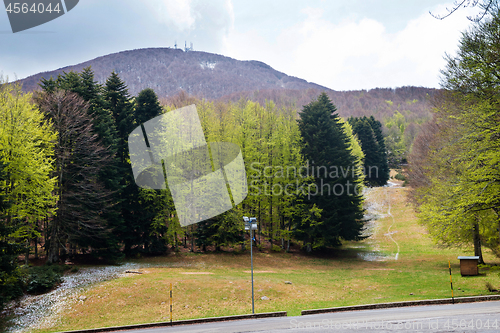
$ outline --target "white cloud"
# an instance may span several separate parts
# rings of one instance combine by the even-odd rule
[[[227,36],[224,53],[239,59],[254,59],[263,61],[280,71],[338,90],[367,89],[378,87],[392,87],[410,85],[433,87],[439,87],[439,70],[445,67],[444,53],[454,53],[463,30],[467,28],[471,22],[467,20],[468,11],[462,9],[444,20],[438,20],[426,13],[415,19],[408,22],[404,29],[395,33],[389,33],[382,23],[372,19],[362,18],[358,20],[350,19],[334,22],[325,17],[321,9],[313,8],[306,8],[301,11],[307,16],[302,22],[282,30],[279,36],[274,36],[274,40],[260,34],[255,30],[240,32],[232,30]],[[433,8],[433,12],[440,13],[446,12],[446,4]]]
[[[195,22],[195,18],[192,13],[191,6],[191,0],[148,0],[141,3],[147,6],[158,21],[169,26],[174,26],[177,30],[182,31],[192,29]]]

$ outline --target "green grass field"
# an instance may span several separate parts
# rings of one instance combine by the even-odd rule
[[[492,294],[486,290],[485,283],[490,282],[495,288],[500,288],[499,271],[481,269],[481,275],[476,277],[460,277],[458,255],[472,255],[472,250],[441,249],[433,245],[424,228],[417,224],[412,208],[406,204],[406,188],[376,188],[369,193],[369,201],[377,206],[378,212],[387,214],[390,203],[392,216],[384,215],[375,223],[373,236],[361,242],[345,244],[342,248],[327,256],[308,256],[302,253],[254,253],[255,312],[288,311],[288,315],[300,315],[300,310],[349,305],[451,297],[448,261],[452,264],[455,297]],[[137,262],[152,264],[148,268],[140,269],[144,274],[129,274],[125,277],[101,283],[90,288],[84,293],[85,301],[75,301],[56,325],[36,332],[49,332],[163,321],[169,320],[169,284],[173,284],[173,320],[251,313],[250,257],[248,252],[240,254],[227,253],[219,254],[185,254],[141,259]],[[491,253],[485,250],[484,257],[488,263],[500,263]],[[384,256],[386,261],[367,261],[362,259]],[[398,260],[394,260],[399,246]],[[260,300],[264,295],[270,300]]]

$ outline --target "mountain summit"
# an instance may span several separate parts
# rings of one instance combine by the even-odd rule
[[[19,81],[23,84],[23,90],[28,91],[35,90],[40,79],[54,77],[63,72],[75,71],[79,72],[86,67],[91,66],[95,74],[95,78],[99,83],[103,83],[113,70],[118,73],[121,79],[125,81],[131,95],[137,95],[143,88],[151,88],[161,97],[172,96],[183,90],[189,94],[210,99],[215,99],[243,91],[271,90],[292,89],[297,90],[312,89],[324,91],[331,91],[331,89],[279,72],[263,62],[255,61],[241,61],[220,55],[205,52],[193,51],[186,52],[181,49],[163,48],[148,48],[120,52],[99,57],[86,62],[52,71],[36,74]]]

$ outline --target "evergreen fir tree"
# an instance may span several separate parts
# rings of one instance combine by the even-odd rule
[[[389,169],[387,161],[387,156],[384,139],[381,129],[381,123],[375,120],[373,116],[369,118],[365,116],[360,118],[356,118],[352,117],[348,120],[352,127],[354,133],[359,139],[365,158],[363,162],[366,176],[365,181],[371,184],[378,185],[385,185],[389,177]]]
[[[104,89],[104,99],[105,105],[113,117],[116,125],[118,136],[117,145],[118,167],[117,169],[121,175],[121,180],[120,184],[123,189],[121,192],[121,213],[124,223],[117,232],[121,240],[124,242],[126,255],[131,255],[131,249],[135,246],[142,246],[143,242],[142,238],[144,234],[141,221],[144,215],[139,206],[139,190],[134,180],[131,166],[129,161],[128,144],[128,136],[134,129],[136,125],[134,121],[133,112],[133,103],[131,99],[126,85],[119,77],[117,73],[113,72],[107,80]]]
[[[326,94],[322,93],[317,99],[304,107],[299,120],[299,127],[303,140],[303,152],[305,159],[309,161],[311,174],[315,179],[315,187],[308,187],[306,203],[313,208],[311,223],[296,225],[295,235],[313,249],[328,246],[335,246],[340,245],[342,240],[362,240],[361,231],[364,225],[361,193],[357,193],[360,182],[353,170],[356,166],[356,157],[349,151],[349,139],[344,131],[335,107]],[[321,210],[321,219],[316,218]]]
[[[141,124],[161,114],[162,110],[156,94],[152,89],[146,88],[140,92],[136,100],[136,105],[134,114],[137,123]]]
[[[385,185],[389,179],[390,170],[388,164],[386,147],[385,142],[382,131],[382,126],[381,122],[376,120],[373,116],[368,117],[368,121],[373,131],[378,144],[379,164],[378,176],[377,180],[379,185]]]
[[[126,165],[128,157],[128,145],[127,140],[130,133],[135,129],[135,125],[133,111],[133,104],[131,99],[125,82],[120,79],[117,73],[112,72],[110,77],[107,79],[105,87],[105,94],[104,92],[106,107],[111,113],[115,120],[118,133],[118,147],[117,151],[122,165]],[[131,169],[128,166],[127,169]]]

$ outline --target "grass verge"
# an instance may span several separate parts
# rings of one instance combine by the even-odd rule
[[[472,250],[443,249],[434,245],[425,231],[417,222],[412,209],[406,203],[406,188],[375,188],[369,195],[369,200],[379,212],[381,218],[375,223],[372,236],[364,241],[348,243],[341,248],[327,255],[317,256],[308,256],[301,253],[254,253],[255,312],[287,311],[290,316],[300,315],[300,310],[340,306],[451,297],[448,267],[448,260],[452,262],[453,282],[456,297],[494,294],[485,289],[486,282],[500,290],[500,278],[498,272],[481,269],[481,275],[474,277],[460,277],[457,255],[470,255]],[[225,253],[220,254],[186,254],[142,259],[137,261],[152,266],[140,270],[144,274],[129,274],[125,277],[95,285],[84,293],[85,299],[78,297],[53,327],[36,330],[35,332],[50,332],[163,321],[169,320],[169,284],[173,283],[173,320],[251,313],[250,257],[248,253],[241,254]],[[485,251],[484,258],[488,263],[499,262],[489,251]],[[384,261],[367,261],[362,258],[384,258]],[[398,246],[399,250],[398,260],[394,259]],[[389,205],[392,216],[388,215]]]

